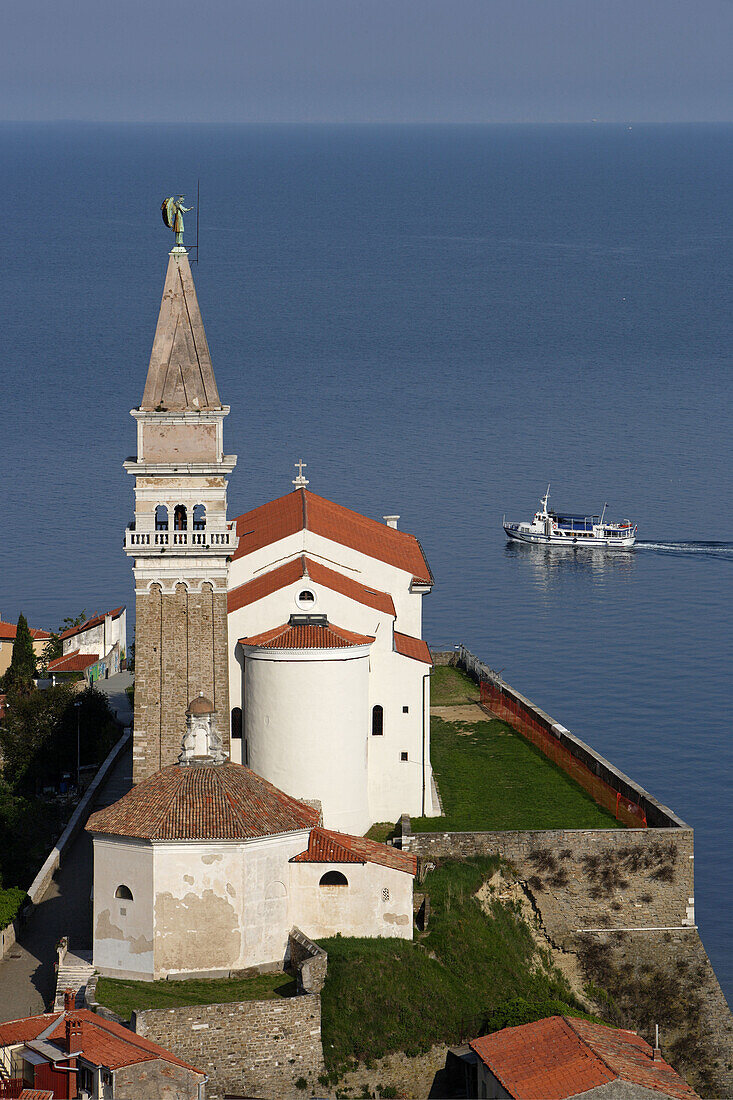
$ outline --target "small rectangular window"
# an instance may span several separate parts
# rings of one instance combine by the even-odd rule
[[[409,706],[405,705],[404,704],[402,710],[404,714],[409,713]]]
[[[400,755],[400,759],[404,762],[408,761],[408,752],[406,751],[402,751]]]

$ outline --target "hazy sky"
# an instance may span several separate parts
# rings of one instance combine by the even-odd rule
[[[171,121],[389,121],[646,121],[733,120],[733,95],[730,76],[733,39],[733,0],[197,0],[4,0],[0,36],[0,118],[22,120],[65,119]]]

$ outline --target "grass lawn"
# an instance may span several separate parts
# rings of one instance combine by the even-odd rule
[[[480,695],[479,688],[476,682],[464,672],[458,668],[450,666],[436,666],[433,670],[430,681],[432,706],[445,706],[458,705],[478,701]]]
[[[485,858],[462,862],[449,861],[426,875],[424,889],[430,895],[431,915],[428,930],[412,942],[399,939],[353,939],[337,937],[320,941],[329,956],[327,980],[322,995],[322,1025],[324,1053],[329,1070],[336,1072],[356,1060],[365,1062],[398,1050],[413,1055],[429,1049],[434,1043],[449,1044],[503,1027],[559,1013],[581,1014],[581,1009],[562,976],[537,948],[528,927],[513,908],[494,901],[487,916],[473,895],[499,865],[499,859]]]
[[[167,981],[146,982],[142,981],[114,979],[101,977],[97,985],[97,1001],[125,1018],[129,1018],[132,1010],[181,1007],[190,1005],[271,999],[294,996],[296,992],[296,982],[287,974],[281,972],[258,975],[250,978],[230,979]]]
[[[503,721],[489,718],[473,723],[451,722],[433,716],[431,723],[431,757],[446,816],[441,818],[412,818],[414,832],[610,828],[621,827],[614,817],[595,803],[588,794],[533,746]]]

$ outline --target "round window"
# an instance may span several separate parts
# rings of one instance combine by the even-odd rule
[[[295,601],[298,608],[303,611],[310,611],[316,606],[317,598],[315,591],[309,587],[303,587],[298,590]]]

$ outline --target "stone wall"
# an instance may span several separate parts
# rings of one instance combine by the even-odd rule
[[[199,1086],[205,1079],[182,1067],[159,1058],[155,1058],[148,1061],[120,1067],[114,1071],[114,1085],[115,1095],[122,1098],[145,1098],[145,1100],[199,1100]]]
[[[294,927],[290,933],[288,943],[289,965],[291,972],[295,975],[299,993],[320,993],[325,983],[328,963],[328,956],[324,949],[310,939],[298,928]]]
[[[672,928],[694,926],[694,878],[693,831],[689,828],[673,830],[545,830],[513,832],[402,833],[402,848],[418,855],[421,864],[440,858],[467,858],[484,855],[498,855],[512,863],[521,879],[527,882],[541,907],[548,933],[559,944],[579,929],[608,927],[627,928]]]
[[[177,1056],[207,1073],[211,1081],[206,1087],[207,1100],[221,1100],[225,1093],[252,1095],[263,1099],[309,1095],[317,1085],[317,1077],[325,1072],[321,1042],[321,1002],[318,994],[279,999],[194,1006],[182,1008],[140,1011],[133,1014],[133,1030],[160,1044]],[[295,1082],[302,1078],[308,1082],[309,1091],[297,1090]]]
[[[163,593],[158,584],[136,595],[136,672],[133,756],[133,779],[135,783],[177,760],[185,727],[185,715],[189,702],[201,692],[213,701],[217,714],[216,721],[225,752],[230,752],[226,602],[226,592],[213,589],[211,583],[190,579],[190,589],[180,582],[173,593]]]

